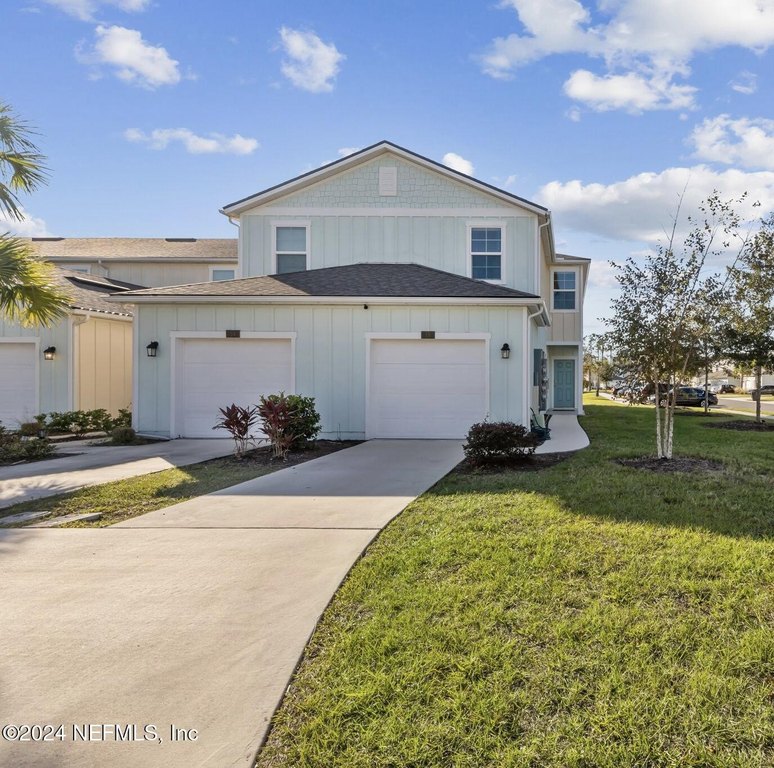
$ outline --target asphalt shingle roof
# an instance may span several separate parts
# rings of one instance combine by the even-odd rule
[[[209,261],[213,262],[228,261],[236,262],[238,258],[238,244],[236,238],[32,238],[28,241],[34,253],[42,258],[60,263],[86,261],[121,261],[144,260],[160,261],[173,260],[182,262],[191,261]]]
[[[134,296],[174,296],[243,297],[249,296],[282,297],[353,297],[478,298],[540,298],[536,295],[498,285],[480,281],[417,264],[395,263],[362,263],[350,265],[325,268],[275,275],[175,286],[153,288],[126,293],[128,301]]]
[[[113,294],[126,292],[130,289],[137,289],[143,287],[132,284],[61,268],[55,268],[54,277],[57,284],[66,291],[70,299],[70,308],[92,312],[130,317],[134,316],[131,305],[124,305],[109,301],[107,297]]]

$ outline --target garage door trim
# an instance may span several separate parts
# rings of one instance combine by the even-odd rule
[[[34,358],[35,362],[34,379],[34,393],[33,397],[36,413],[40,413],[40,339],[37,337],[32,337],[4,337],[0,338],[0,343],[30,344],[34,345]]]
[[[366,416],[365,430],[367,439],[373,439],[372,426],[374,422],[371,400],[371,372],[372,368],[371,359],[372,342],[382,340],[421,340],[427,344],[432,345],[434,340],[485,341],[485,412],[490,414],[490,353],[491,333],[458,333],[436,332],[434,339],[423,340],[420,332],[396,333],[393,333],[365,333],[366,348],[365,363]]]
[[[223,339],[225,343],[229,341],[226,337],[225,331],[176,331],[170,332],[170,435],[174,437],[177,433],[177,404],[176,400],[177,384],[177,356],[178,342],[188,339]],[[241,331],[239,339],[267,339],[290,340],[290,390],[287,394],[294,394],[296,385],[296,332],[255,332]]]

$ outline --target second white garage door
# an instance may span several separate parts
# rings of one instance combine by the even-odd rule
[[[370,344],[370,368],[367,416],[367,437],[372,438],[414,438],[463,439],[472,424],[483,420],[487,412],[488,390],[487,343],[480,339],[436,339],[428,340],[406,339],[371,339]]]
[[[242,406],[257,405],[260,396],[282,392],[293,393],[292,350],[291,340],[287,338],[266,339],[184,338],[176,341],[176,417],[174,432],[181,437],[228,437],[225,431],[212,429],[219,416],[219,408],[235,403]]]

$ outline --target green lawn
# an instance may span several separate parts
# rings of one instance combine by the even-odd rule
[[[680,766],[744,768],[774,766],[774,435],[705,428],[706,417],[681,412],[676,423],[677,453],[723,460],[724,471],[668,475],[620,466],[613,459],[651,453],[653,409],[615,404],[591,398],[584,424],[593,446],[544,471],[448,476],[392,522],[354,568],[319,624],[258,760],[257,766],[400,768],[435,766],[598,768]]]

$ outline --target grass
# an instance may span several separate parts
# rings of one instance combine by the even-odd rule
[[[544,471],[449,475],[392,522],[355,566],[318,625],[257,761],[258,768],[348,768],[511,767],[602,768],[680,766],[746,768],[774,766],[774,441],[771,435],[704,428],[705,417],[681,412],[676,423],[677,453],[723,461],[720,472],[662,474],[620,466],[613,459],[646,455],[654,448],[652,409],[601,402],[592,397],[584,423],[593,446]]]
[[[49,518],[73,514],[88,514],[99,513],[102,517],[96,521],[78,521],[65,524],[61,527],[104,527],[165,507],[216,491],[325,454],[354,444],[350,442],[335,443],[326,441],[314,449],[291,454],[286,462],[267,460],[268,449],[262,449],[240,462],[229,456],[183,467],[166,470],[21,503],[0,510],[0,526],[5,516],[36,511],[49,511],[47,516],[32,521],[38,523]]]

